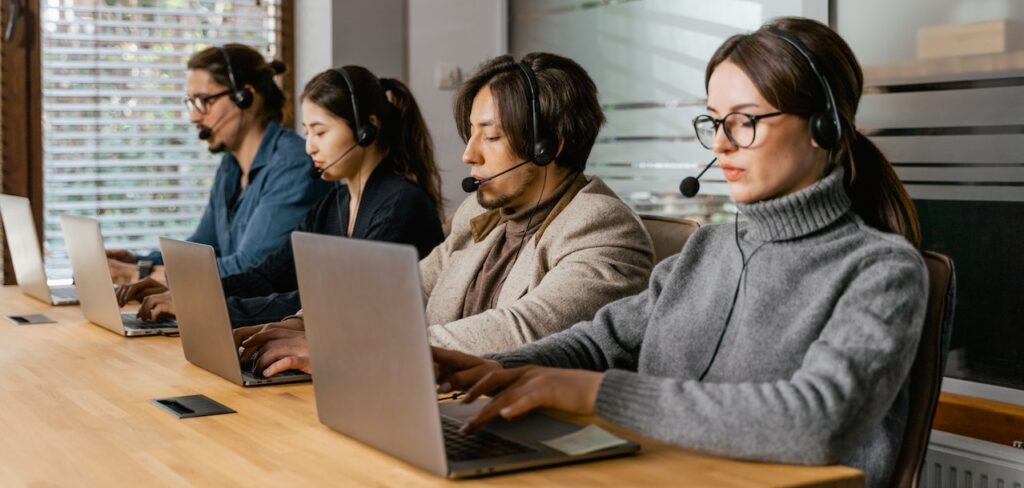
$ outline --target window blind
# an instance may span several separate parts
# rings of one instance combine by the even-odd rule
[[[185,238],[192,233],[205,207],[220,156],[210,154],[198,140],[181,101],[185,94],[186,62],[193,53],[210,46],[236,42],[252,46],[270,60],[281,51],[281,0],[245,0],[223,1],[193,0],[43,0],[41,7],[43,122],[44,219],[46,267],[51,279],[71,276],[59,222],[60,213],[90,216],[99,219],[107,248],[126,248],[140,253],[158,247],[158,236]]]

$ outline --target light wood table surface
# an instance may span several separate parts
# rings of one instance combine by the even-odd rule
[[[725,487],[774,486],[863,486],[861,472],[844,466],[810,467],[741,462],[696,454],[616,431],[643,444],[638,456],[456,482],[440,479],[335,432],[318,423],[311,384],[242,388],[185,361],[178,337],[125,338],[85,321],[78,307],[51,307],[22,294],[15,286],[0,287],[0,311],[4,315],[42,313],[60,322],[55,324],[17,326],[2,318],[0,326],[0,486],[479,486],[692,486]],[[205,395],[238,411],[234,414],[179,420],[148,401],[155,398],[195,394]],[[369,395],[374,392],[352,392],[356,395]]]

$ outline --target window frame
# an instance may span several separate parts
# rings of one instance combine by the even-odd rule
[[[18,4],[20,12],[17,18],[13,19],[14,30],[11,40],[0,39],[0,60],[0,96],[3,102],[0,111],[0,169],[2,173],[2,192],[6,194],[29,197],[38,237],[42,243],[43,233],[42,101],[41,84],[41,48],[39,22],[40,2],[16,0],[12,2],[2,2],[1,36],[8,25],[11,5]],[[5,238],[3,262],[3,284],[8,285],[16,282]]]

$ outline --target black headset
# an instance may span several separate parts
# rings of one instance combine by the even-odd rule
[[[823,89],[826,99],[826,106],[824,110],[810,115],[808,121],[812,139],[823,149],[831,150],[837,147],[842,138],[842,125],[831,87],[827,79],[820,71],[813,55],[798,38],[787,32],[777,29],[767,29],[768,32],[793,46],[807,61]]]
[[[237,107],[243,110],[251,106],[253,102],[253,94],[249,91],[244,89],[239,89],[236,80],[233,68],[228,51],[224,46],[216,46],[221,53],[226,65],[231,91],[230,98]]]
[[[537,83],[534,71],[529,65],[524,62],[516,63],[529,88],[530,96],[530,101],[532,145],[533,153],[530,157],[532,162],[538,166],[545,166],[553,161],[556,155],[557,149],[557,145],[554,140],[546,136],[541,136],[539,112],[539,104]]]
[[[375,141],[377,134],[377,127],[372,124],[362,124],[354,85],[344,67],[341,68],[336,68],[333,70],[341,75],[347,86],[351,102],[355,127],[355,140],[356,144],[362,147],[368,147]]]

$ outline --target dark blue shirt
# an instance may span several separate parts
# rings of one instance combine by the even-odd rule
[[[305,152],[303,138],[271,121],[265,130],[248,176],[249,184],[243,189],[240,184],[241,169],[235,157],[229,153],[224,155],[215,177],[208,205],[195,232],[186,240],[211,245],[216,250],[219,273],[222,277],[239,273],[260,263],[271,253],[287,241],[290,233],[301,223],[307,211],[331,189],[331,184],[309,176],[312,161]]]

